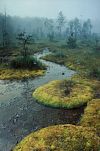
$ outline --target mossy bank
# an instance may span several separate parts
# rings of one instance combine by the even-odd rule
[[[25,138],[17,145],[13,151],[55,151],[92,151],[99,151],[99,144],[100,138],[97,136],[95,134],[90,128],[86,128],[81,126],[76,126],[68,124],[69,125],[65,124],[67,125],[60,125],[48,127],[32,133]]]
[[[0,80],[9,80],[16,79],[20,80],[18,79],[31,78],[35,78],[35,77],[44,75],[45,71],[46,70],[31,70],[25,69],[27,70],[19,69],[21,70],[17,69],[0,69]]]
[[[64,108],[70,109],[72,108],[76,108],[86,104],[87,102],[91,101],[91,100],[93,97],[94,96],[92,87],[90,83],[89,82],[87,83],[84,79],[83,81],[76,78],[77,79],[73,78],[70,80],[59,80],[53,81],[42,86],[36,89],[33,93],[33,97],[39,102],[45,105],[53,107]]]
[[[88,103],[87,107],[85,109],[84,113],[80,122],[81,125],[86,127],[90,127],[95,129],[98,136],[99,135],[100,137],[100,99],[93,99],[92,101]]]

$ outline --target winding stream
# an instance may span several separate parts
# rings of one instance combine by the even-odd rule
[[[56,109],[48,107],[42,105],[37,103],[32,97],[32,93],[34,89],[52,80],[63,79],[67,77],[71,77],[74,73],[74,71],[70,70],[67,68],[63,66],[47,61],[40,59],[40,60],[48,66],[46,73],[44,76],[38,77],[34,79],[20,80],[8,81],[10,80],[0,80],[0,151],[10,151],[12,147],[21,140],[25,136],[33,131],[52,125],[67,123],[75,124],[79,121],[80,117],[83,112],[84,108],[70,110],[62,109]],[[40,54],[35,54],[35,56],[39,59],[40,57],[45,55],[49,53],[50,52],[44,51]]]

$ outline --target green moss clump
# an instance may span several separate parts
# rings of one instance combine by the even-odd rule
[[[25,138],[17,145],[13,151],[99,151],[99,144],[100,138],[96,135],[94,134],[96,133],[89,128],[84,127],[80,126],[76,126],[68,124],[65,125],[62,125],[52,126],[45,128],[42,129],[36,132],[34,132],[29,135]]]
[[[88,127],[95,128],[97,135],[99,135],[100,137],[100,99],[94,99],[90,102],[89,102],[86,108],[83,116],[80,122],[81,125],[84,126]]]
[[[57,81],[53,81],[40,87],[35,90],[35,92],[33,92],[33,97],[36,98],[37,101],[45,105],[53,107],[64,108],[70,109],[71,108],[76,108],[85,104],[93,98],[93,92],[92,88],[88,85],[84,84],[84,83],[77,80],[72,80],[72,83],[67,80],[66,79],[66,84],[64,84],[65,82],[65,80],[55,80]],[[66,89],[68,93],[64,93],[66,92]],[[68,92],[69,91],[71,92]]]
[[[28,55],[26,56],[17,56],[17,57],[12,59],[10,65],[12,68],[17,69],[46,69],[45,65],[41,64],[43,63],[41,62],[32,56]]]

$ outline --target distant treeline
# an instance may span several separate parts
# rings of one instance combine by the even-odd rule
[[[12,17],[6,14],[7,13],[1,14],[0,15],[0,46],[3,47],[7,45],[10,46],[16,45],[17,43],[17,42],[16,38],[18,34],[22,32],[26,32],[27,34],[31,34],[34,42],[38,40],[45,39],[49,39],[47,40],[54,41],[63,39],[67,40],[69,36],[73,35],[75,38],[83,41],[91,40],[91,38],[96,40],[98,36],[95,32],[94,34],[92,30],[93,27],[90,19],[88,19],[84,21],[80,20],[77,18],[76,18],[72,20],[67,20],[65,16],[64,16],[62,12],[59,12],[59,13],[56,19],[52,19],[35,17],[32,18],[28,17],[24,18],[16,17]]]

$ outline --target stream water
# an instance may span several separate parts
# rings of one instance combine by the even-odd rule
[[[49,53],[46,49],[42,54],[38,53],[34,55],[48,66],[47,70],[44,76],[38,77],[34,79],[20,80],[15,80],[11,81],[9,80],[0,80],[0,151],[9,151],[24,137],[33,131],[40,130],[38,129],[52,125],[69,123],[72,124],[76,124],[79,120],[84,109],[83,107],[78,109],[73,109],[69,110],[63,109],[56,109],[48,107],[45,106],[37,103],[32,97],[32,92],[38,87],[50,81],[60,79],[64,79],[68,77],[71,77],[75,72],[63,66],[47,61],[45,61],[39,58]]]

